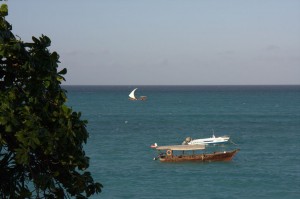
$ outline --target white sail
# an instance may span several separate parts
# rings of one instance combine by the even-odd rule
[[[132,99],[136,99],[135,95],[134,94],[137,89],[136,87],[129,95],[130,98]]]

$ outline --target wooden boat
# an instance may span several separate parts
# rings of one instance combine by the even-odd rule
[[[144,101],[147,100],[147,96],[141,96],[138,98],[135,97],[135,91],[139,88],[135,88],[134,91],[133,89],[129,95],[129,100],[140,100]]]
[[[194,152],[197,151],[206,149],[204,144],[199,144],[197,145],[183,145],[161,146],[157,146],[156,149],[161,152],[162,151],[166,151],[164,152],[159,154],[158,159],[162,162],[187,162],[185,161],[194,162],[204,162],[223,161],[230,161],[239,150],[240,149],[238,149],[231,151],[227,151],[208,153],[202,153],[198,154]],[[174,153],[177,151],[181,151],[183,153],[176,154]],[[192,154],[188,153],[184,153],[188,151],[192,151]]]

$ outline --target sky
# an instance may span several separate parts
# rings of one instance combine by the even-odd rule
[[[60,69],[68,68],[65,85],[284,85],[295,84],[300,85],[300,0],[169,0],[90,0],[86,1],[70,0],[54,0],[50,1],[42,0],[7,0],[9,14],[6,19],[12,24],[14,34],[19,36],[25,42],[32,42],[32,36],[38,37],[43,34],[49,36],[52,42],[49,50],[58,52],[60,56]]]

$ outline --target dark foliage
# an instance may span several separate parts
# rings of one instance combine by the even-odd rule
[[[64,79],[63,75],[67,73],[66,68],[58,72],[59,55],[55,52],[50,52],[48,48],[52,42],[45,34],[38,38],[32,37],[33,42],[25,43],[13,35],[11,25],[4,19],[8,12],[5,3],[0,10],[0,198],[67,198],[71,197],[82,198],[87,198],[93,194],[101,192],[102,185],[94,181],[90,173],[85,171],[89,166],[89,159],[85,154],[83,147],[87,140],[88,134],[86,127],[86,121],[80,120],[80,113],[74,112],[66,105],[66,91],[61,88],[60,84]]]

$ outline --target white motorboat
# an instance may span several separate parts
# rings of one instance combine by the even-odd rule
[[[158,147],[157,143],[152,144],[150,147],[153,148],[157,148]]]
[[[186,140],[182,143],[185,144],[191,145],[204,144],[216,144],[223,143],[227,142],[230,138],[229,136],[225,136],[215,137],[214,133],[212,136],[213,137],[208,138],[196,139],[191,139],[190,137],[186,138]]]

